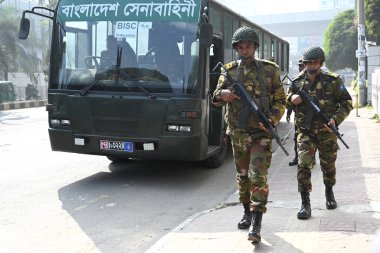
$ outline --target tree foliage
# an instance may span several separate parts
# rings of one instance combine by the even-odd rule
[[[0,20],[0,73],[4,76],[6,76],[8,72],[11,67],[11,63],[10,62],[12,58],[12,56],[16,54],[16,42],[15,44],[16,38],[14,32],[13,32],[16,28],[13,23],[2,20]]]
[[[40,61],[38,58],[31,54],[26,50],[24,46],[18,39],[18,24],[19,22],[17,13],[15,9],[7,7],[2,7],[0,10],[0,75],[6,80],[8,80],[8,73],[10,72],[23,71],[27,73],[33,83],[38,82],[34,74],[37,70],[37,66]]]
[[[365,10],[366,24],[367,40],[371,41],[375,41],[379,46],[380,44],[380,0],[365,0]]]
[[[324,39],[323,46],[325,50],[326,58],[326,65],[330,70],[334,71],[340,69],[347,68],[351,68],[357,71],[357,60],[355,55],[355,51],[357,48],[357,30],[355,22],[355,10],[346,10],[337,15],[329,25],[324,35]]]
[[[52,9],[56,9],[55,8],[57,4],[58,0],[49,0],[48,2],[48,6],[47,7]]]

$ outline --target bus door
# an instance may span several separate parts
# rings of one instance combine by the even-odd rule
[[[223,49],[222,38],[218,36],[214,35],[213,39],[213,43],[210,49],[210,63],[209,70],[210,68],[209,99],[209,106],[210,110],[209,117],[209,146],[219,146],[221,141],[221,137],[222,129],[224,125],[224,121],[223,117],[224,113],[223,107],[216,107],[212,105],[212,96],[217,86],[217,84],[220,74],[220,68],[218,68],[213,72],[212,72],[215,67],[219,62],[223,62]]]

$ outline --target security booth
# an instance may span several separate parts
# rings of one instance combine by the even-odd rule
[[[14,88],[14,84],[10,81],[0,81],[0,102],[10,102],[15,101],[16,97],[15,89]]]

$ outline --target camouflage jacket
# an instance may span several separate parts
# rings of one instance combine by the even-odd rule
[[[352,109],[352,99],[340,77],[334,73],[322,71],[317,77],[314,83],[310,82],[305,71],[302,71],[294,80],[296,85],[309,94],[320,109],[324,113],[330,118],[333,118],[338,126],[347,117]],[[305,128],[305,122],[307,113],[311,111],[303,102],[299,105],[295,106],[296,122],[297,127],[301,129]],[[311,128],[314,130],[324,128],[320,118],[314,115],[311,120]],[[287,109],[291,108],[294,106],[290,101],[290,97],[294,94],[291,87],[288,92],[287,103]]]
[[[244,84],[245,88],[256,102],[272,121],[276,125],[277,125],[285,111],[286,97],[284,89],[280,81],[279,70],[278,66],[274,63],[269,61],[255,59],[255,61],[249,65],[240,65],[240,61],[233,61],[224,66],[232,78]],[[257,131],[259,128],[258,121],[252,113],[249,114],[244,129],[239,122],[239,117],[243,107],[245,106],[242,101],[238,100],[228,103],[221,100],[220,95],[222,89],[227,89],[230,84],[225,76],[221,75],[218,81],[218,85],[213,95],[213,104],[216,106],[223,106],[227,104],[227,111],[225,116],[225,120],[228,125],[229,131],[236,129],[244,131]],[[266,91],[262,94],[261,89],[265,85]],[[262,70],[261,78],[258,74],[258,69]],[[264,84],[260,85],[260,80],[263,80]],[[266,99],[263,99],[263,94],[265,94]]]

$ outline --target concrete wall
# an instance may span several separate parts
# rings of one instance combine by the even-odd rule
[[[377,114],[380,114],[380,67],[376,69],[375,69],[373,73],[371,74],[372,86],[372,94],[371,92],[372,105],[375,110]]]
[[[379,71],[380,65],[380,46],[374,46],[372,47],[368,47],[367,53],[368,55],[368,70],[367,68],[368,74],[368,102],[374,106],[378,104],[379,100],[378,94],[377,93],[380,86],[379,83],[380,83],[380,79],[378,75],[373,73],[378,73],[380,70]],[[378,109],[377,112],[379,112]]]

